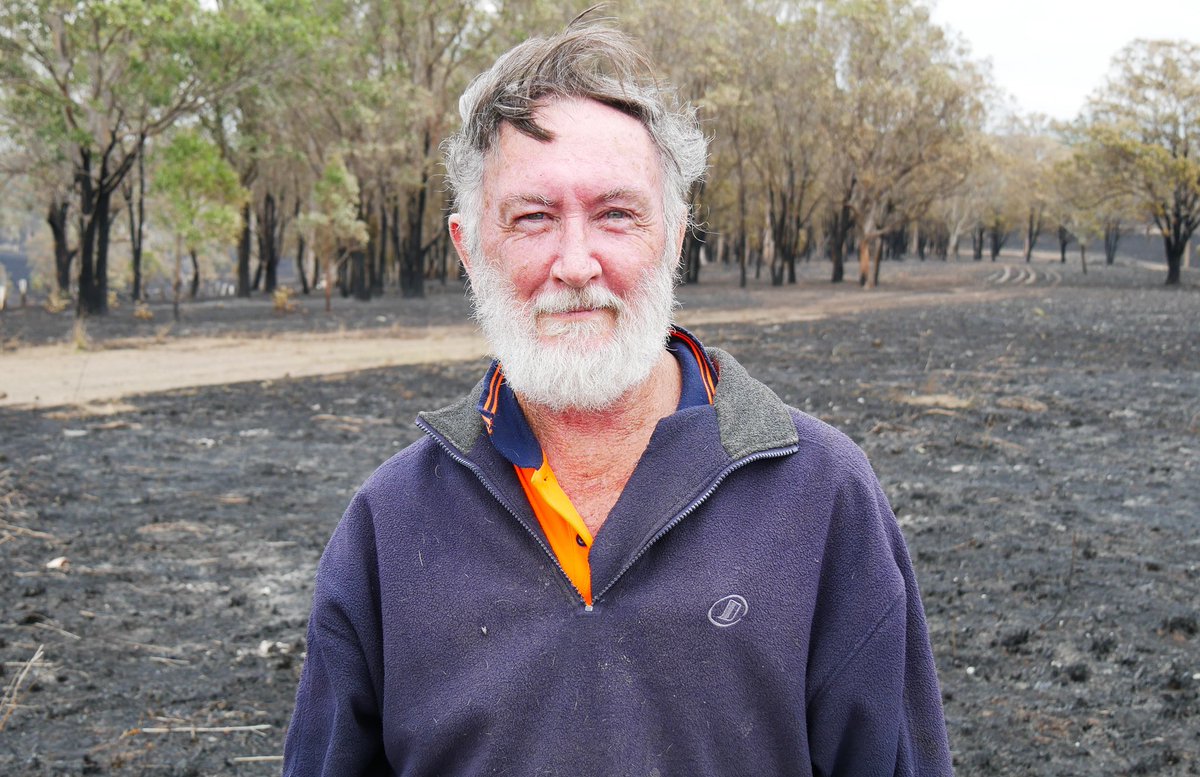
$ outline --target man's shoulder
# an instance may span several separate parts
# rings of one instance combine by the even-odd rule
[[[731,458],[738,459],[767,450],[793,447],[798,443],[796,426],[790,417],[789,408],[774,391],[756,379],[730,354],[718,348],[706,349],[720,372],[713,403],[722,445]]]
[[[416,422],[424,430],[437,435],[451,446],[463,452],[470,450],[480,434],[485,431],[482,417],[477,407],[480,397],[484,390],[484,383],[482,378],[469,392],[450,404],[438,409],[419,412]]]
[[[820,452],[832,459],[843,463],[866,464],[866,455],[858,444],[847,434],[829,423],[798,409],[789,406],[789,411],[795,424],[799,438],[801,450],[809,449],[814,452]]]
[[[365,480],[359,490],[361,496],[372,497],[392,493],[398,488],[403,488],[409,483],[417,482],[436,466],[439,450],[437,443],[426,433],[394,454],[377,467],[373,473]]]
[[[382,463],[362,485],[360,492],[368,495],[382,490],[389,491],[412,478],[424,476],[435,467],[443,449],[455,449],[463,454],[471,450],[479,435],[484,432],[483,422],[475,407],[483,384],[478,384],[474,389],[450,404],[440,408],[420,412],[414,422],[422,433],[420,437]]]
[[[857,444],[844,433],[831,425],[783,402],[773,390],[755,378],[727,352],[715,348],[709,350],[721,370],[717,397],[715,402],[723,443],[736,459],[737,448],[796,447],[798,452],[811,456],[829,459],[831,463],[852,464],[856,469],[867,460]]]

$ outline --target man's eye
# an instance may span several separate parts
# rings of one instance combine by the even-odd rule
[[[542,212],[535,212],[524,214],[518,217],[517,221],[543,221],[547,215]]]
[[[629,214],[627,211],[619,210],[611,210],[605,213],[605,218],[609,220],[620,220],[629,218]]]

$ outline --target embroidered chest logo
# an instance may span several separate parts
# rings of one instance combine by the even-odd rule
[[[748,612],[748,604],[741,595],[731,594],[720,599],[711,606],[708,613],[708,619],[715,625],[722,628],[733,626],[741,620]]]

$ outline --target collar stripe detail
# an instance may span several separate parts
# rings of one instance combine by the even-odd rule
[[[707,397],[708,404],[712,405],[715,393],[715,382],[709,358],[703,351],[697,340],[688,332],[678,327],[674,327],[671,332],[672,340],[678,339],[685,343],[692,353],[696,361]]]
[[[501,385],[504,381],[502,371],[497,364],[493,372],[492,379],[489,386],[488,395],[485,405],[485,409],[492,414],[496,412],[498,404],[498,397]]]

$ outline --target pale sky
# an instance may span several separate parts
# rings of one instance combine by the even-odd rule
[[[934,22],[957,32],[969,43],[974,59],[991,59],[993,81],[1016,100],[1017,109],[1025,114],[1037,112],[1065,121],[1076,117],[1089,94],[1104,83],[1112,56],[1136,38],[1187,39],[1200,44],[1200,0],[928,0]]]

